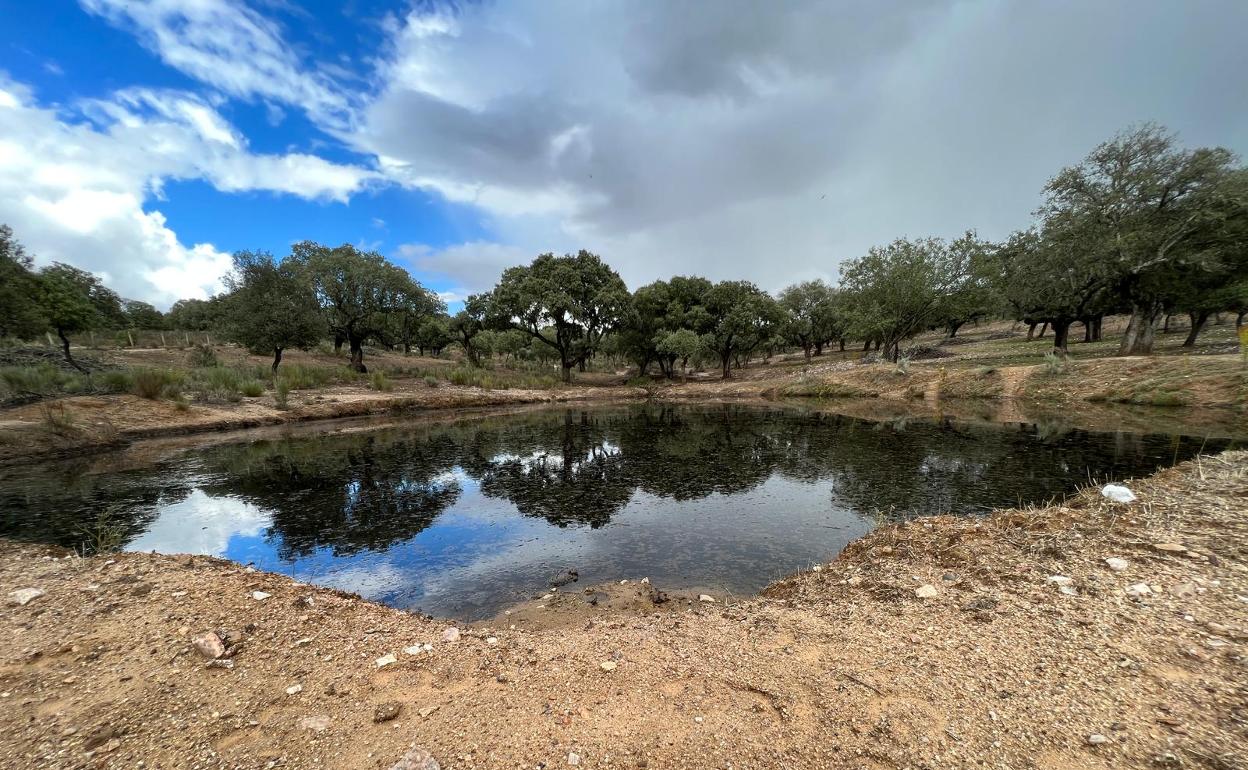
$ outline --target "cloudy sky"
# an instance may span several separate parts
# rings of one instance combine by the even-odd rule
[[[296,239],[355,244],[382,252],[451,299],[492,286],[501,269],[545,252],[587,248],[604,256],[632,287],[677,273],[752,279],[771,291],[806,277],[836,278],[838,263],[901,235],[955,235],[969,227],[996,238],[1026,224],[1045,179],[1120,129],[1145,119],[1165,123],[1189,145],[1218,144],[1248,154],[1248,4],[1240,0],[935,0],[695,2],[438,2],[434,0],[45,0],[6,4],[0,29],[0,217],[42,262],[63,261],[100,273],[125,296],[159,304],[215,292],[233,250],[258,247],[282,255]]]

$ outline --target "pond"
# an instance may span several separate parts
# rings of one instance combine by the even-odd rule
[[[440,422],[417,416],[398,426],[312,435],[291,434],[182,451],[139,467],[108,456],[0,470],[0,535],[78,547],[102,519],[133,550],[217,555],[318,584],[344,589],[396,607],[473,621],[543,591],[552,577],[571,567],[579,571],[581,586],[647,576],[660,588],[748,594],[791,572],[828,560],[849,542],[884,520],[935,513],[973,515],[997,507],[1050,501],[1086,484],[1137,476],[1229,443],[1196,437],[1060,430],[1029,424],[971,424],[942,419],[871,421],[806,409],[732,404],[689,406],[646,404],[549,409]]]

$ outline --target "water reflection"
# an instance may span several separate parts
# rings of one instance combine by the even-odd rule
[[[0,472],[0,534],[78,546],[102,509],[114,512],[113,520],[130,548],[213,553],[363,594],[399,606],[468,617],[486,614],[541,586],[556,570],[575,565],[586,582],[647,575],[667,586],[714,587],[749,593],[782,574],[828,557],[883,516],[974,512],[998,506],[1045,501],[1086,482],[1143,474],[1199,451],[1201,439],[1057,429],[1050,425],[968,425],[942,420],[869,421],[799,410],[723,405],[704,407],[648,406],[566,409],[328,436],[308,436],[220,446],[184,454],[149,467],[108,472],[78,462]],[[1221,449],[1226,441],[1208,443],[1206,451]]]

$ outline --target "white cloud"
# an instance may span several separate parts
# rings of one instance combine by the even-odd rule
[[[253,505],[234,498],[210,496],[196,488],[183,500],[163,508],[151,527],[127,547],[134,551],[156,551],[162,553],[185,553],[224,556],[232,536],[251,537],[260,534],[269,524],[270,518],[267,513]]]
[[[422,272],[436,275],[456,282],[457,287],[450,292],[455,296],[442,297],[448,302],[465,299],[468,294],[489,290],[497,281],[504,269],[519,264],[528,264],[536,254],[517,246],[479,241],[465,243],[437,249],[421,244],[405,244],[398,247],[397,256]]]
[[[343,94],[324,73],[306,70],[277,23],[236,0],[79,0],[83,8],[134,34],[169,66],[230,95],[248,99],[272,99],[283,103],[298,105],[322,120],[344,125],[348,121],[349,105]]]
[[[63,111],[38,105],[28,88],[0,79],[0,219],[8,223],[40,262],[63,261],[98,273],[124,296],[166,305],[181,297],[205,297],[221,289],[220,279],[230,267],[230,256],[209,244],[184,245],[168,225],[163,214],[146,206],[170,179],[204,179],[221,191],[263,190],[341,202],[375,178],[375,172],[303,154],[259,155],[248,152],[245,138],[205,101],[181,92],[131,89]]]

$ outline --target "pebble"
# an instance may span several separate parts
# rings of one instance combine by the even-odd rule
[[[266,592],[261,591],[253,591],[251,595],[254,600],[258,601],[262,601],[270,598],[271,594]]]
[[[442,633],[442,641],[449,643],[458,641],[460,637],[460,631],[455,627],[449,627]]]
[[[419,709],[418,713],[421,718],[426,718],[435,712],[439,709],[439,705],[433,705]]]
[[[404,648],[403,651],[405,654],[414,656],[419,654],[423,651],[423,647],[418,644]]]
[[[1124,590],[1126,594],[1133,597],[1141,597],[1152,593],[1152,591],[1146,583],[1138,583],[1127,586]]]
[[[222,640],[215,632],[208,631],[195,636],[191,641],[193,647],[204,657],[210,659],[216,659],[222,657],[225,652],[225,646]]]
[[[301,692],[302,692],[303,688],[301,684],[294,684],[294,685],[287,687],[285,691],[288,696],[292,696]]]
[[[374,712],[373,719],[373,723],[380,723],[390,721],[396,718],[399,714],[401,710],[401,704],[394,701],[390,701],[377,706]]]
[[[329,716],[323,715],[315,715],[302,718],[298,723],[300,728],[320,732],[325,730],[330,726],[331,720]]]
[[[380,669],[397,662],[396,656],[392,653],[389,653],[375,660],[375,664],[378,669]]]
[[[1072,586],[1074,582],[1073,579],[1067,576],[1059,575],[1054,575],[1047,578],[1047,581],[1055,584],[1059,586]]]
[[[567,756],[567,761],[569,765],[574,766],[579,766],[581,762],[581,756],[575,752],[569,752]]]
[[[492,637],[487,637],[485,641],[489,645],[497,645],[498,641],[497,637],[490,636]]]
[[[1088,736],[1087,739],[1088,744],[1093,745],[1101,745],[1109,742],[1109,739],[1105,735],[1094,733]]]
[[[428,751],[413,744],[405,754],[387,770],[440,770],[439,764]]]
[[[1129,564],[1125,559],[1118,557],[1109,557],[1104,560],[1106,564],[1111,570],[1120,572],[1128,569]]]
[[[1187,551],[1187,548],[1181,544],[1168,542],[1161,543],[1154,543],[1153,548],[1159,551],[1175,553],[1183,553]]]
[[[924,584],[915,589],[914,594],[921,599],[928,599],[937,597],[939,593],[938,589],[934,586],[930,584]]]
[[[8,595],[8,604],[15,606],[24,606],[34,600],[46,595],[46,591],[38,588],[25,588],[12,591]]]
[[[704,594],[699,594],[699,601],[709,603],[716,603],[716,599],[710,595]]]
[[[600,667],[603,671],[608,672],[613,671],[617,668],[617,664],[613,661],[605,661],[600,664]]]

